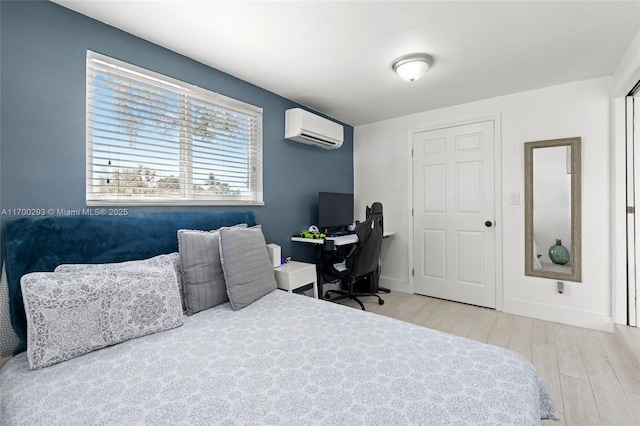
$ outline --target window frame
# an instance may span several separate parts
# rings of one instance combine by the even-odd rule
[[[86,153],[85,200],[87,206],[231,206],[244,205],[249,206],[264,205],[263,188],[263,109],[258,107],[176,79],[87,49],[86,62]],[[128,74],[140,75],[140,81],[144,84],[148,81],[160,82],[168,90],[174,90],[179,97],[180,120],[189,120],[195,116],[187,113],[190,109],[185,107],[186,103],[203,102],[227,113],[240,113],[255,121],[250,127],[256,131],[251,132],[252,136],[247,138],[246,169],[248,182],[246,195],[210,194],[197,194],[194,188],[196,182],[193,177],[194,163],[193,155],[195,131],[187,131],[188,126],[180,126],[179,151],[178,159],[179,169],[180,194],[176,195],[167,195],[156,197],[147,195],[135,196],[121,192],[100,195],[94,183],[96,177],[94,173],[94,121],[94,79],[91,66],[98,63],[102,66],[124,71]],[[117,166],[118,174],[122,167]],[[139,108],[137,111],[149,112]]]

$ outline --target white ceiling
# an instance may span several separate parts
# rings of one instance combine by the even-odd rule
[[[353,125],[359,125],[428,110],[539,88],[612,74],[640,27],[640,1],[267,1],[213,1],[171,0],[157,1],[53,0],[59,4],[106,23]],[[434,67],[420,80],[412,83],[401,80],[391,69],[393,61],[400,56],[416,52],[428,53],[435,58]]]

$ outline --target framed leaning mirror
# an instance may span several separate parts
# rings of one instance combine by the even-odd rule
[[[529,142],[525,143],[525,275],[561,280],[581,281],[581,137]]]

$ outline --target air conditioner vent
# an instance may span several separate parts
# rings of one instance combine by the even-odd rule
[[[337,149],[343,144],[344,136],[344,131],[343,126],[330,120],[324,118],[300,108],[294,108],[285,111],[285,138],[291,140],[320,147],[326,149]]]

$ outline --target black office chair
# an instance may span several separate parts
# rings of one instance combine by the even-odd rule
[[[366,208],[366,215],[367,219],[371,216],[373,216],[380,221],[383,235],[384,235],[383,210],[383,205],[379,202],[374,202],[371,206]],[[375,293],[382,292],[386,293],[390,293],[390,289],[379,286],[379,274],[375,274],[372,279],[371,291]]]
[[[374,202],[371,206],[372,207],[367,206],[366,209],[366,218],[369,219],[369,217],[374,216],[378,220],[379,220],[381,228],[383,233],[384,231],[383,214],[383,208],[382,203],[378,202]]]
[[[351,250],[346,254],[334,251],[323,254],[323,272],[325,280],[329,282],[339,282],[341,287],[337,290],[330,290],[325,293],[325,298],[333,302],[347,298],[356,301],[364,311],[364,305],[358,297],[377,297],[380,305],[384,305],[384,300],[378,295],[372,292],[360,292],[356,290],[356,282],[363,279],[368,279],[372,284],[378,271],[383,232],[381,203],[374,203],[373,208],[376,204],[380,204],[380,214],[370,214],[367,220],[357,225],[355,231],[358,237],[358,243],[352,246]],[[344,271],[335,267],[344,261]],[[337,293],[335,297],[330,296]]]

